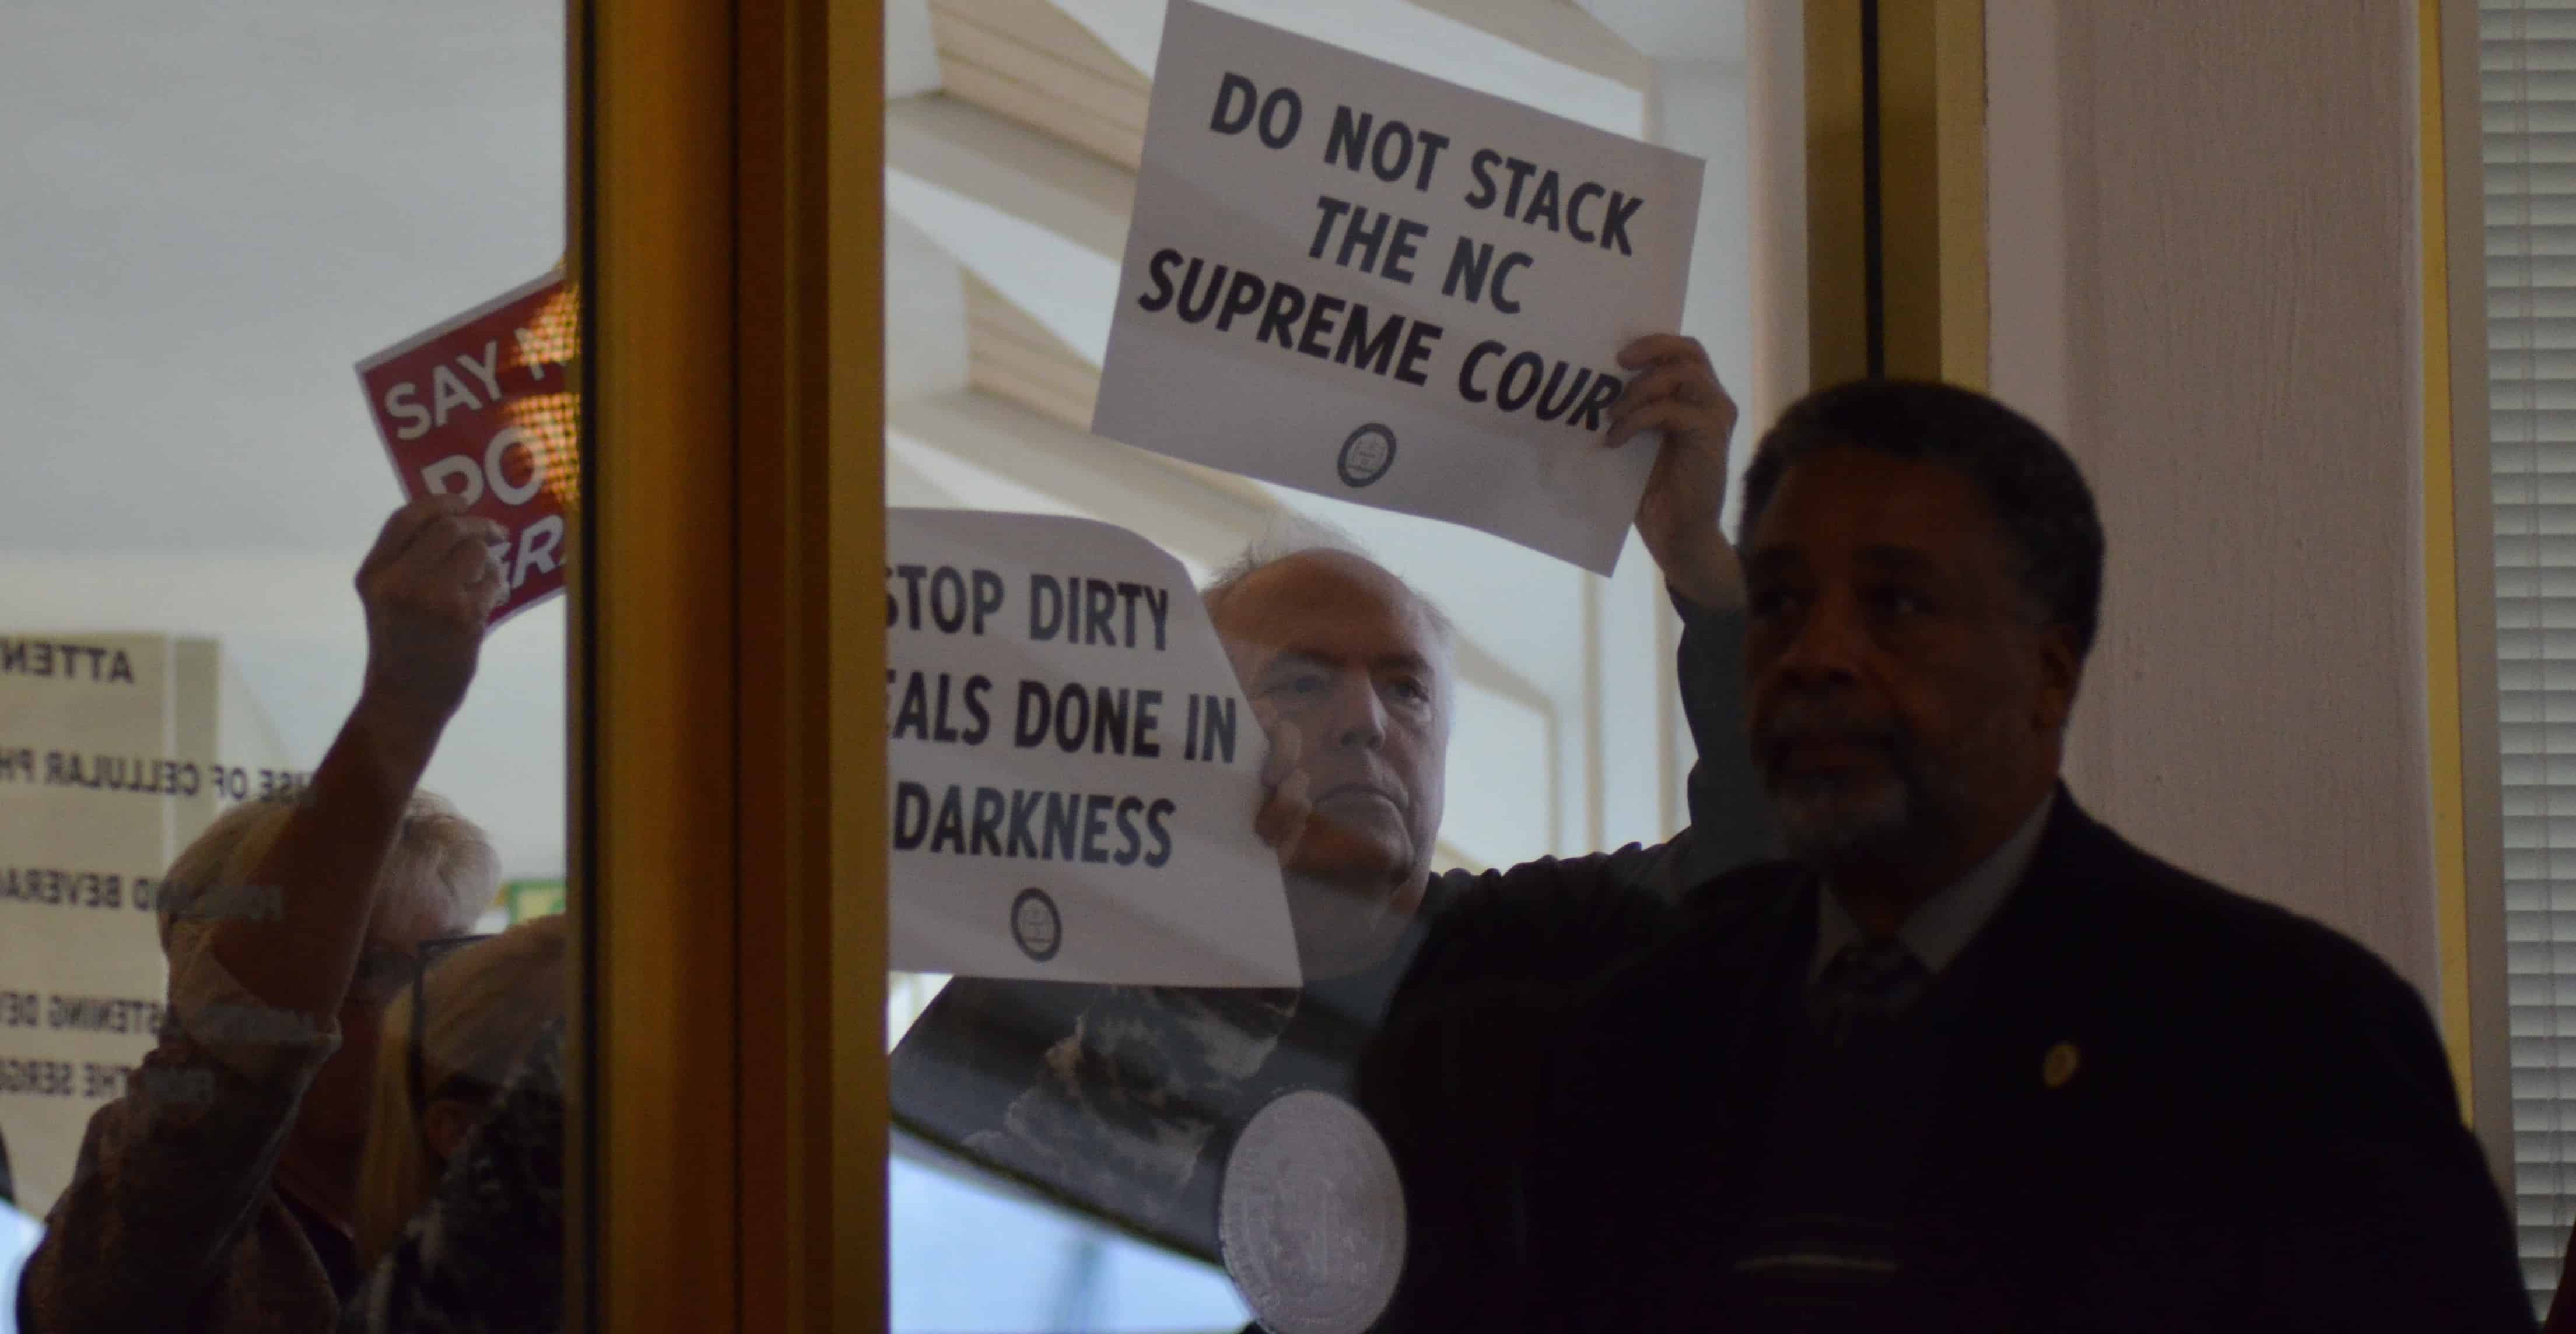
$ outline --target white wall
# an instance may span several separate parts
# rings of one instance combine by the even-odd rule
[[[1988,0],[1989,156],[1994,385],[2063,434],[2099,495],[2111,545],[2104,625],[2077,710],[2067,769],[2078,797],[2141,844],[2195,871],[2329,922],[2381,953],[2433,1001],[2438,999],[2425,697],[2413,6],[2329,0],[2150,5],[2061,0]]]

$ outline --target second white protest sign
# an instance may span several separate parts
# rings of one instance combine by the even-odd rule
[[[1169,555],[1128,531],[1083,519],[967,511],[896,509],[888,511],[888,768],[891,805],[891,966],[899,970],[1099,983],[1294,986],[1302,980],[1276,855],[1253,831],[1266,741],[1185,570]]]
[[[1144,153],[1093,431],[1139,447],[1330,496],[1470,525],[1605,574],[1613,568],[1654,458],[1652,440],[1609,452],[1598,447],[1625,379],[1616,353],[1637,336],[1678,330],[1703,173],[1700,161],[1182,0],[1171,0],[1155,72]]]

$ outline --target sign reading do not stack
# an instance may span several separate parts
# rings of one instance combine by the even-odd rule
[[[1142,163],[1093,431],[1139,447],[1318,493],[1473,526],[1605,574],[1613,568],[1654,458],[1652,447],[1598,448],[1625,380],[1616,353],[1633,338],[1679,328],[1703,172],[1700,161],[1182,0],[1172,0],[1155,73]]]

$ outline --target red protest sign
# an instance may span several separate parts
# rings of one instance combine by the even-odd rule
[[[560,276],[550,276],[506,294],[358,363],[359,379],[407,497],[461,493],[473,514],[499,522],[507,534],[505,547],[495,547],[510,591],[489,618],[493,625],[564,589],[568,517],[577,501],[577,450],[573,368],[577,323],[574,295]]]

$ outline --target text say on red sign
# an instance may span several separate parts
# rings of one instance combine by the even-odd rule
[[[461,494],[474,514],[498,522],[507,534],[498,554],[509,591],[490,617],[494,625],[565,589],[566,519],[577,498],[577,445],[572,364],[577,324],[573,293],[558,275],[528,284],[358,363],[358,371],[370,408],[407,496]]]

